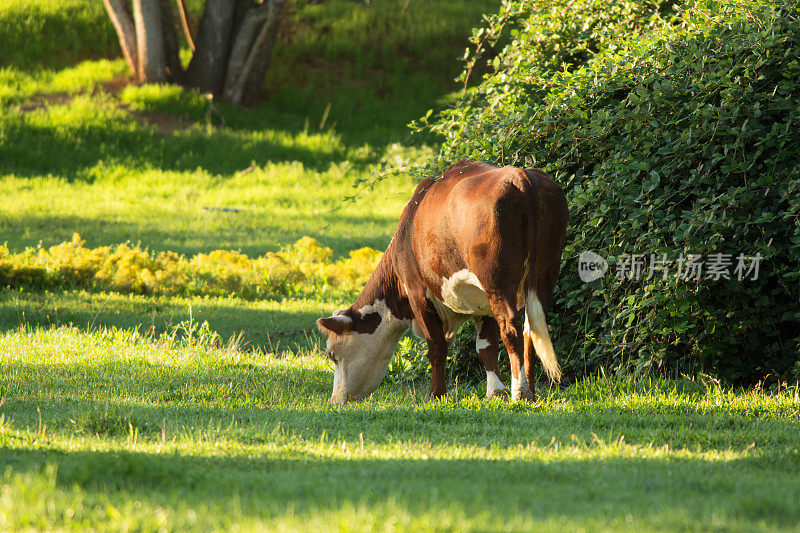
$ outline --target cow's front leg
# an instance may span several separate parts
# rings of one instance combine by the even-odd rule
[[[431,364],[432,373],[429,394],[429,398],[437,398],[446,395],[446,386],[445,371],[447,351],[447,345],[443,334],[441,340],[437,339],[427,339],[428,345],[428,351],[427,356]]]
[[[507,389],[499,377],[498,359],[499,343],[499,329],[496,320],[492,317],[475,317],[474,320],[477,332],[475,345],[478,356],[484,365],[487,376],[486,398],[491,398],[496,396],[507,398],[509,394]]]
[[[428,346],[427,356],[431,365],[431,384],[428,398],[437,398],[446,395],[445,369],[448,344],[443,329],[442,321],[431,301],[425,298],[417,302],[410,302],[415,316],[416,330],[426,339]]]

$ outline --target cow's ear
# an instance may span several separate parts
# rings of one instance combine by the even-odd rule
[[[319,319],[316,322],[320,330],[324,333],[332,332],[341,335],[349,331],[352,327],[353,321],[349,316],[343,315],[338,315]]]

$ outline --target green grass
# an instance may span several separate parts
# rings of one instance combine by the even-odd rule
[[[295,349],[317,343],[315,320],[344,305],[344,301],[321,301],[302,299],[251,301],[234,298],[212,298],[150,297],[78,291],[64,292],[36,292],[0,290],[0,332],[15,330],[20,324],[47,329],[62,326],[72,326],[87,332],[101,328],[125,331],[136,331],[143,335],[163,335],[193,322],[196,326],[207,322],[211,330],[220,336],[222,343],[236,342],[239,348],[247,350],[256,349],[283,352],[284,348]]]
[[[105,12],[102,2],[79,0],[4,0],[0,5],[0,67],[7,66],[27,70],[36,70],[42,66],[57,68],[71,65],[78,59],[107,57],[119,51],[113,26],[105,20]]]
[[[21,102],[0,112],[0,194],[16,199],[0,206],[0,233],[14,250],[42,241],[47,246],[69,239],[73,231],[79,231],[91,247],[130,240],[157,250],[170,250],[190,254],[222,248],[238,249],[255,257],[305,235],[316,237],[341,255],[360,246],[385,248],[412,184],[409,179],[394,180],[361,195],[359,202],[341,207],[345,198],[355,194],[351,184],[360,176],[369,176],[384,153],[368,145],[349,147],[331,130],[277,127],[262,129],[244,123],[258,120],[238,109],[226,113],[229,127],[216,131],[202,121],[207,104],[199,114],[201,122],[165,135],[156,127],[139,121],[121,104],[143,109],[173,103],[174,88],[124,91],[121,100],[106,94],[77,95],[70,100],[29,109],[28,89],[10,98]],[[285,123],[272,108],[257,109],[264,124]],[[198,96],[185,102],[186,114],[196,113]],[[105,78],[110,78],[119,63],[109,63]],[[388,152],[414,153],[417,149],[388,148]],[[236,212],[214,210],[221,207],[234,208]],[[238,114],[242,124],[235,128]]]
[[[591,380],[560,389],[542,387],[534,405],[485,401],[483,386],[453,382],[444,401],[426,402],[427,381],[382,386],[368,401],[337,407],[328,403],[333,377],[313,329],[314,319],[347,302],[312,299],[249,301],[233,298],[165,298],[82,292],[0,291],[0,530],[110,529],[429,530],[796,530],[800,523],[800,400],[798,389],[732,391],[708,379],[673,381]],[[252,109],[211,108],[203,96],[158,86],[124,87],[127,73],[99,1],[10,0],[0,4],[0,197],[0,239],[16,251],[41,243],[53,246],[79,232],[91,248],[130,240],[156,251],[172,250],[189,255],[227,247],[258,257],[309,234],[341,256],[360,246],[385,247],[413,183],[407,175],[355,192],[351,186],[380,171],[385,161],[421,161],[431,153],[429,138],[409,139],[405,125],[450,96],[468,31],[497,1],[410,0],[372,0],[370,9],[342,0],[293,9],[266,83],[268,98]],[[406,340],[401,349],[419,349]]]
[[[200,94],[182,94],[174,87],[129,87],[119,90],[129,75],[115,43],[103,44],[111,25],[97,2],[73,0],[62,7],[52,1],[16,0],[1,7],[0,43],[13,52],[0,72],[0,194],[15,199],[0,206],[0,237],[15,251],[40,242],[47,246],[69,239],[77,230],[91,247],[132,240],[157,251],[172,250],[189,255],[217,248],[237,249],[255,257],[309,234],[340,254],[364,246],[384,248],[413,185],[408,176],[386,181],[373,190],[355,191],[351,186],[381,172],[384,161],[424,159],[431,151],[423,145],[431,139],[410,140],[406,125],[456,88],[454,80],[469,31],[496,2],[413,1],[404,12],[402,0],[378,0],[367,8],[346,0],[292,7],[266,82],[266,100],[249,110],[218,105],[215,112]],[[65,34],[68,61],[44,61],[58,55],[58,44],[30,33],[69,26],[73,11],[86,4],[80,16],[95,26],[76,36]],[[239,212],[215,212],[218,207],[235,208]],[[78,58],[111,57],[77,63]],[[357,203],[343,200],[357,194]]]
[[[98,527],[105,529],[206,528],[327,529],[543,530],[586,529],[681,530],[791,530],[800,526],[800,400],[798,390],[733,392],[702,381],[667,382],[587,381],[562,390],[542,390],[543,397],[533,405],[482,401],[483,388],[460,387],[443,402],[425,403],[423,388],[381,388],[370,400],[340,408],[327,403],[332,381],[329,365],[316,351],[293,357],[213,348],[203,344],[146,340],[122,331],[85,332],[71,327],[47,329],[27,328],[9,331],[0,338],[3,428],[0,437],[4,528]]]

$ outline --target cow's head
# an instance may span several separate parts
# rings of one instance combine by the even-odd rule
[[[389,362],[400,337],[408,326],[392,315],[390,311],[383,301],[379,300],[358,310],[350,309],[336,311],[333,316],[317,320],[318,327],[327,337],[326,353],[335,364],[333,390],[331,401],[335,403],[344,403],[349,400],[364,398],[376,390],[387,371]]]

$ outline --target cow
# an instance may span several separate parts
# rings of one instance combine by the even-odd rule
[[[460,326],[469,319],[475,320],[477,335],[475,348],[487,374],[487,397],[509,396],[498,372],[499,338],[504,342],[510,358],[512,400],[531,400],[534,396],[533,352],[538,356],[549,379],[559,381],[562,373],[544,320],[559,272],[569,210],[564,192],[548,175],[539,170],[464,161],[450,166],[442,175],[422,180],[402,212],[394,236],[377,267],[352,305],[316,322],[321,332],[326,335],[326,354],[334,362],[333,404],[363,398],[375,391],[385,375],[399,338],[408,330],[427,341],[432,376],[429,397],[440,397],[446,393],[445,368],[447,350]]]

